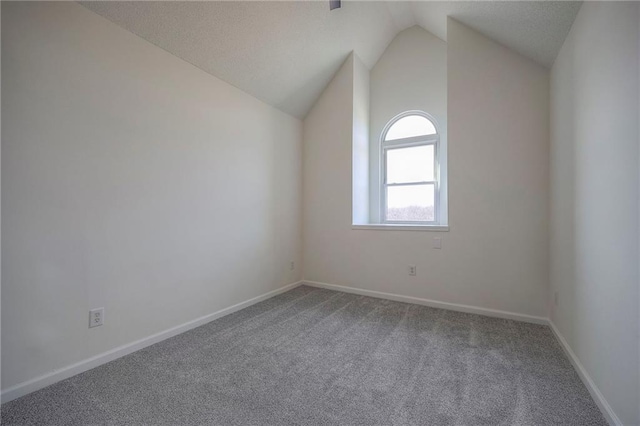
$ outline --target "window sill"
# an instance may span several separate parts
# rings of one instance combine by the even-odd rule
[[[443,225],[421,225],[387,224],[353,224],[352,227],[353,230],[371,230],[394,231],[422,231],[445,232],[449,232],[449,226]]]

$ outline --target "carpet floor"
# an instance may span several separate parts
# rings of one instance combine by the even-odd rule
[[[548,327],[443,310],[303,286],[13,401],[1,405],[2,425],[423,425],[606,425],[605,421]]]

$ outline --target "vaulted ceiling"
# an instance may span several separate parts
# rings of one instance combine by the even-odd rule
[[[128,30],[209,73],[294,116],[301,118],[305,116],[350,52],[355,51],[368,68],[372,68],[393,38],[404,29],[417,24],[446,41],[446,18],[450,16],[546,67],[552,64],[576,16],[581,2],[552,2],[534,1],[498,2],[476,1],[464,2],[342,1],[342,9],[329,10],[328,1],[307,1],[287,2],[217,1],[203,2],[94,1],[81,4]]]

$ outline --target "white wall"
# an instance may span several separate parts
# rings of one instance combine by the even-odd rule
[[[638,136],[639,20],[638,3],[585,2],[582,7],[552,69],[551,128],[551,280],[553,293],[558,292],[558,305],[552,308],[552,320],[621,422],[626,425],[639,424],[638,403],[640,399],[638,374],[640,359],[638,348],[639,323],[638,308],[639,162]]]
[[[509,310],[547,316],[548,275],[549,119],[549,74],[548,70],[496,43],[454,20],[448,19],[448,32],[449,205],[452,243],[459,251],[452,255],[451,266],[464,272],[468,287],[479,286],[477,297],[485,303],[499,304]]]
[[[352,174],[353,183],[352,190],[352,212],[354,224],[366,224],[370,222],[369,195],[369,134],[370,112],[370,74],[368,69],[354,52],[353,57],[353,122],[352,129],[353,133]]]
[[[216,311],[299,280],[301,261],[301,122],[269,106],[156,47],[74,3],[2,3],[2,228],[2,389],[7,388],[59,368]],[[88,310],[94,307],[105,307],[105,326],[88,330]],[[299,270],[289,271],[289,260],[296,261]]]
[[[375,223],[380,223],[380,139],[383,129],[390,120],[399,114],[409,110],[421,110],[435,117],[440,135],[440,155],[445,161],[441,161],[441,176],[447,176],[447,44],[419,26],[413,26],[398,34],[390,44],[371,71],[370,80],[371,91],[370,134],[370,167],[372,172],[370,178],[371,219]],[[441,182],[441,192],[444,196],[444,209],[441,213],[441,217],[447,218],[446,204],[447,184],[446,179]]]
[[[450,232],[351,230],[351,194],[352,116],[354,73],[349,61],[344,65],[305,120],[303,159],[305,280],[332,284],[544,317],[548,315],[548,71],[452,20],[449,25],[448,47],[449,207]],[[442,237],[443,250],[432,249],[432,237]],[[417,277],[407,276],[408,264],[417,265]],[[371,110],[373,114],[375,100],[372,94]]]
[[[342,252],[346,249],[339,246],[344,240],[343,234],[348,234],[352,218],[352,190],[351,186],[352,172],[353,105],[354,85],[354,55],[350,55],[322,94],[305,119],[303,129],[303,238],[304,272],[307,278],[315,276],[313,272],[331,265],[330,261],[347,262],[347,259],[335,259],[334,251]],[[335,269],[326,268],[325,272],[331,274]]]
[[[0,146],[0,213],[1,211],[1,152],[1,143]],[[1,299],[2,276],[1,272],[2,268],[1,261],[1,255],[0,257],[0,301]],[[2,16],[1,11],[2,8],[0,6],[0,45],[2,44],[1,29]],[[1,334],[1,304],[0,302],[0,336]],[[2,56],[0,53],[0,82],[1,80],[1,62],[2,64],[1,56]],[[1,105],[0,101],[0,135],[1,133]],[[0,340],[0,366],[1,364],[1,346],[2,348],[1,341],[1,337]],[[1,222],[0,224],[0,243],[1,241]],[[0,384],[1,382],[2,376],[0,367]],[[2,99],[1,92],[1,84],[0,87],[0,100]],[[0,253],[1,251],[1,242],[0,244]]]

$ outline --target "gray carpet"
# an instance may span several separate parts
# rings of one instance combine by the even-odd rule
[[[302,286],[276,297],[1,406],[2,425],[98,425],[401,425],[607,425],[604,419],[562,351],[548,327],[424,307]]]

